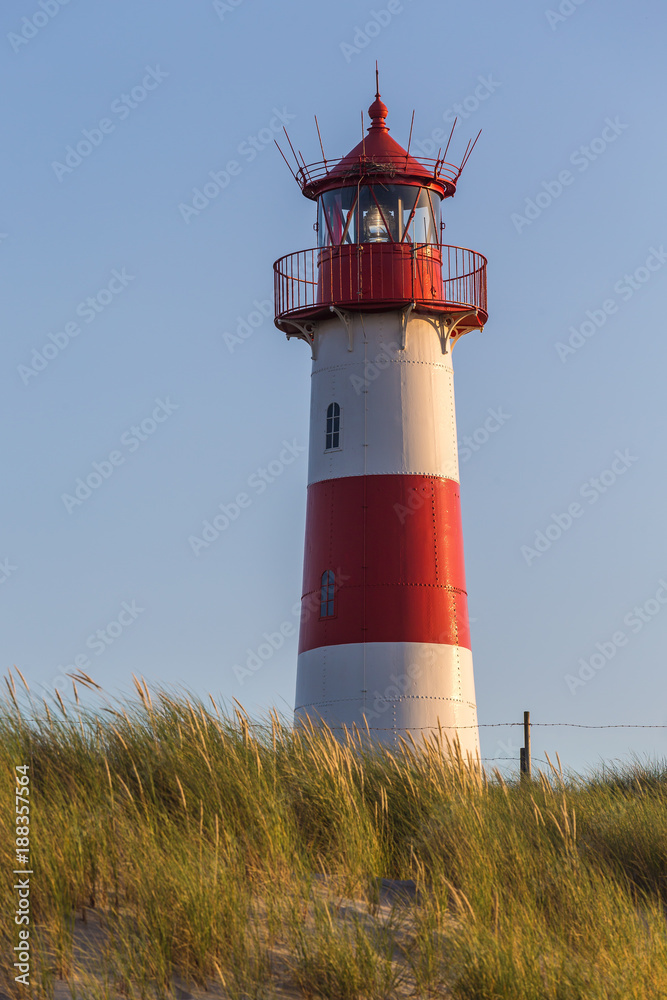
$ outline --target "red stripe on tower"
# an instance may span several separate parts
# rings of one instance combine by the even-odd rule
[[[321,646],[362,642],[403,642],[446,643],[470,648],[458,483],[449,480],[407,475],[379,475],[334,479],[313,484],[308,488],[303,594],[304,607],[317,612],[303,616],[298,652]],[[333,570],[335,577],[334,615],[319,617],[323,567]]]

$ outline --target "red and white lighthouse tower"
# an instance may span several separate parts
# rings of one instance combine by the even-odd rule
[[[409,733],[417,740],[440,729],[474,756],[479,750],[463,554],[451,347],[463,334],[486,324],[486,259],[477,252],[441,244],[441,201],[452,196],[470,150],[459,166],[411,155],[388,135],[387,110],[378,93],[369,110],[371,125],[361,142],[344,158],[307,165],[297,160],[296,178],[304,195],[318,204],[318,247],[285,256],[275,263],[276,326],[290,336],[305,340],[312,350],[310,437],[304,574],[295,715],[323,721],[335,731],[356,727],[390,746]]]

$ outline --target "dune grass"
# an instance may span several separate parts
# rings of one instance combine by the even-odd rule
[[[240,708],[230,715],[215,704],[138,687],[136,700],[83,709],[76,688],[70,702],[39,703],[10,679],[8,696],[0,706],[0,856],[3,861],[0,986],[10,997],[60,997],[65,984],[77,998],[168,997],[177,989],[235,998],[310,997],[316,998],[451,997],[460,1000],[644,1000],[667,997],[667,769],[635,766],[580,780],[553,771],[532,781],[510,783],[465,762],[436,740],[421,748],[405,745],[394,751],[370,749],[353,736],[344,744],[318,729],[293,730],[275,716],[254,725]],[[17,764],[28,764],[31,781],[32,919],[31,989],[15,983],[7,957],[17,942],[11,874],[14,868],[14,789]],[[415,902],[388,901],[378,888],[378,877],[415,880]]]

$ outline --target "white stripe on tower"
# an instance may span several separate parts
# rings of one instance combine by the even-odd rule
[[[312,367],[309,468],[308,483],[347,476],[386,474],[419,474],[459,480],[451,351],[443,355],[438,335],[433,325],[423,318],[414,317],[409,320],[406,350],[400,350],[400,319],[395,311],[381,313],[351,314],[353,348],[350,352],[347,332],[339,319],[318,324],[318,356]],[[342,448],[338,451],[325,452],[324,432],[327,407],[333,400],[339,403],[342,413]]]

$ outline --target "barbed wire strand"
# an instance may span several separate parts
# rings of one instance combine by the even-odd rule
[[[535,722],[531,720],[530,727],[557,727],[595,729],[615,729],[622,728],[645,729],[667,729],[667,724],[589,724],[562,722]],[[512,727],[524,727],[524,722],[512,721],[514,722],[482,723],[470,725],[463,725],[443,726],[442,729],[454,729],[458,730],[469,729]],[[432,725],[417,727],[411,726],[404,729],[413,732],[429,730],[434,733],[438,727]],[[396,732],[395,727],[371,727],[372,732]],[[24,722],[44,722],[44,717],[31,717],[23,715],[22,718]],[[332,731],[351,730],[352,726],[327,726]],[[75,721],[77,712],[74,712],[72,719],[67,721]],[[490,759],[502,759],[500,758],[486,758]]]
[[[530,727],[568,727],[594,729],[635,728],[667,729],[667,724],[620,724],[596,725],[569,723],[538,723],[530,721]],[[482,723],[475,725],[458,725],[442,726],[443,729],[454,729],[458,730],[503,727],[524,727],[524,722],[505,722],[503,723]],[[418,727],[412,726],[403,728],[412,732],[427,730],[433,732],[437,731],[436,725]],[[378,727],[372,726],[370,732],[397,732],[393,727]],[[336,731],[346,729],[350,730],[352,726],[328,726],[329,730]]]
[[[667,729],[667,724],[606,724],[602,725],[592,724],[562,723],[543,723],[530,721],[530,726],[545,727],[566,727],[596,729],[635,728]],[[478,728],[507,725],[508,726],[523,726],[524,722],[514,722],[512,723],[480,724]],[[456,728],[476,728],[472,726],[461,727],[457,726]]]

